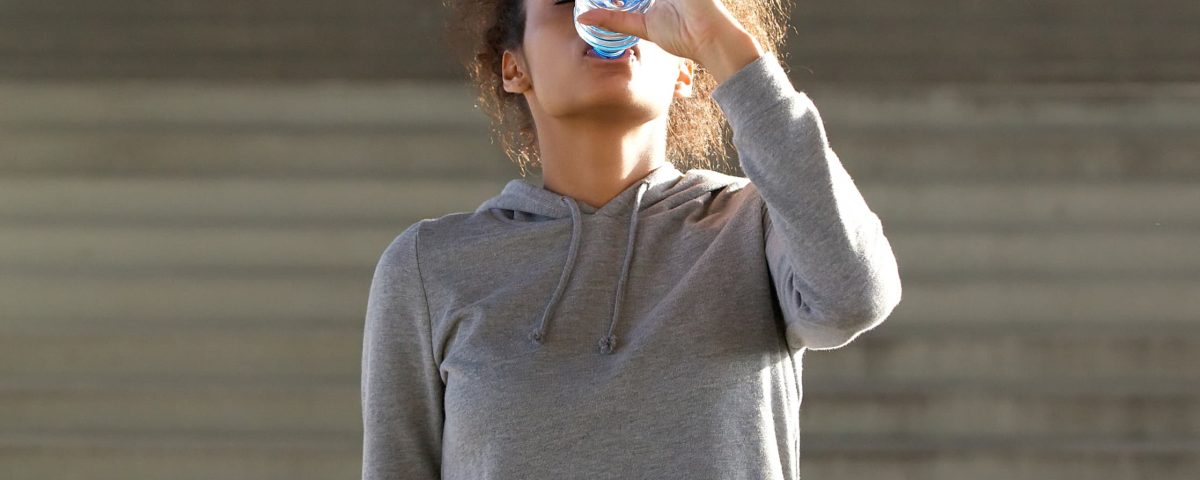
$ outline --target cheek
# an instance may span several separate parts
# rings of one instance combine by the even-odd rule
[[[527,26],[524,37],[525,47],[531,62],[540,63],[538,70],[554,70],[557,66],[568,62],[571,48],[578,36],[569,17],[557,19],[543,19],[538,24]]]
[[[679,73],[678,59],[676,57],[667,55],[647,55],[642,65],[641,65],[643,72],[657,83],[673,84],[677,81]]]

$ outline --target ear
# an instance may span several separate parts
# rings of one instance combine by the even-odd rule
[[[694,63],[691,59],[681,57],[679,64],[679,73],[675,87],[674,94],[676,98],[684,98],[691,97],[693,90],[694,68]]]
[[[505,50],[502,59],[502,66],[503,86],[505,91],[512,93],[522,93],[530,89],[531,83],[528,76],[523,55],[519,52],[514,52],[510,50]]]

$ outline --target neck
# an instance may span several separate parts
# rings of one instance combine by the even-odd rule
[[[545,125],[538,125],[538,133],[542,175],[544,188],[559,194],[569,196],[598,209],[654,169],[666,162],[666,115],[652,121],[634,125],[614,123],[607,123],[555,121]]]

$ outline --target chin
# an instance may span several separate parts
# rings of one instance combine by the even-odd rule
[[[640,122],[648,121],[664,113],[664,107],[651,99],[637,95],[630,90],[627,95],[613,94],[615,95],[593,97],[582,103],[578,109],[581,115],[592,116],[598,116],[609,119],[625,118]]]

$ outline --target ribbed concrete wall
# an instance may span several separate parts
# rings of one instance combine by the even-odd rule
[[[439,49],[446,17],[440,1],[394,0],[347,0],[339,2],[303,0],[211,1],[147,0],[7,0],[0,4],[0,77],[28,79],[113,78],[298,79],[321,78],[385,79],[406,78],[435,79],[462,78],[460,68]],[[1010,1],[913,0],[905,2],[866,0],[818,1],[795,1],[787,54],[801,80],[807,83],[885,82],[890,83],[1052,81],[1122,81],[1155,82],[1190,81],[1200,76],[1200,3],[1188,0],[1076,0]]]
[[[415,220],[472,209],[519,173],[488,139],[487,126],[453,66],[400,40],[428,35],[438,13],[429,2],[79,2],[0,1],[0,479],[356,479],[360,467],[359,366],[363,315],[372,268],[386,243]],[[1200,477],[1200,101],[1195,2],[851,2],[798,5],[790,56],[792,77],[818,103],[834,147],[884,225],[901,265],[906,297],[888,321],[841,350],[805,354],[802,477],[826,479],[1192,479]],[[413,32],[397,28],[395,18],[413,19]]]

